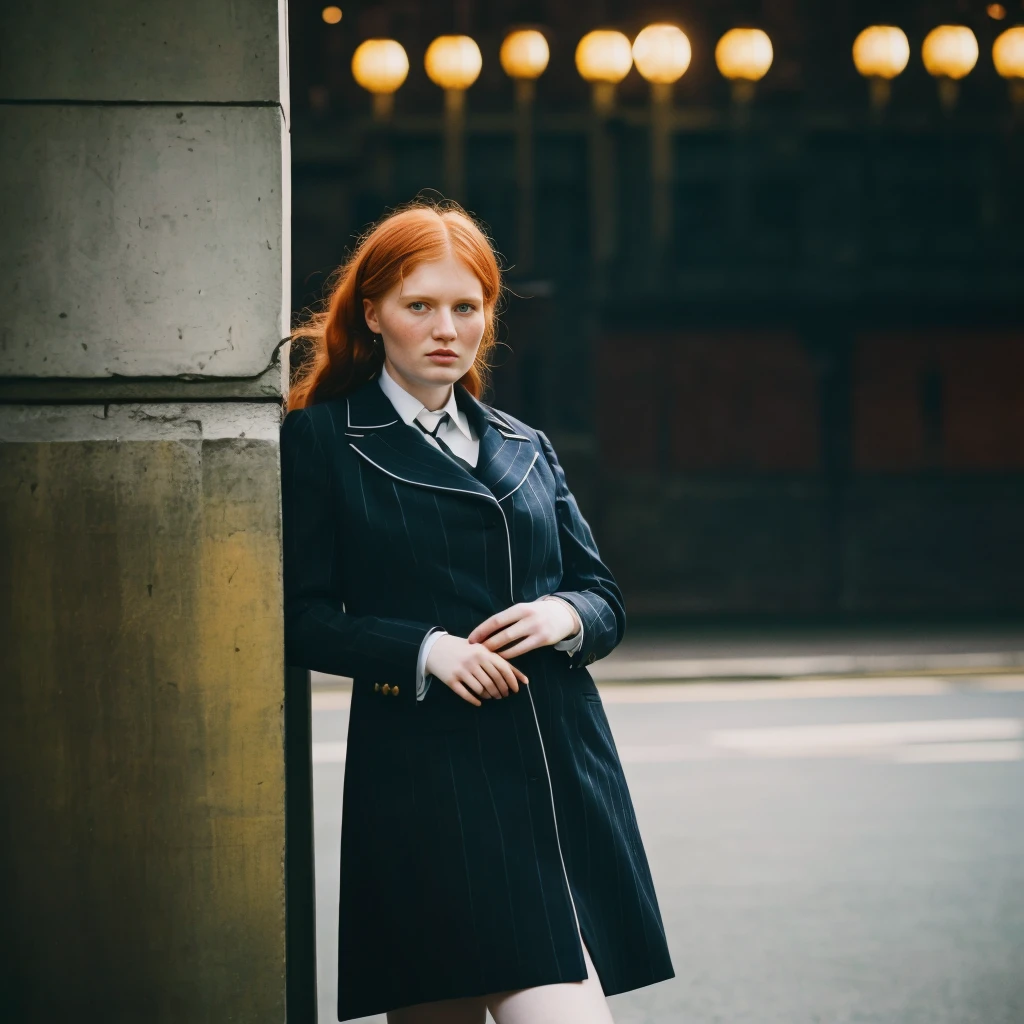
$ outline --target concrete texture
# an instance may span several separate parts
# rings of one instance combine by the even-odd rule
[[[311,1018],[297,929],[305,927],[287,880],[310,869],[284,847],[297,807],[286,805],[283,633],[278,436],[282,374],[278,351],[289,321],[290,207],[287,59],[283,0],[187,0],[163,7],[112,0],[86,4],[4,5],[0,18],[0,217],[2,225],[0,355],[0,762],[4,784],[0,873],[5,882],[0,940],[0,1017],[15,1024],[71,1020],[162,1024],[293,1021]]]
[[[4,100],[33,99],[103,101],[197,102],[282,101],[287,97],[285,0],[244,0],[228,3],[199,0],[177,0],[172,4],[140,4],[132,0],[106,0],[97,4],[84,4],[69,0],[53,0],[47,3],[13,3],[0,6],[0,97]]]
[[[279,107],[113,106],[16,106],[0,106],[0,130],[8,156],[0,161],[0,218],[5,226],[5,243],[0,252],[0,275],[5,313],[0,330],[0,376],[92,377],[197,375],[211,377],[255,375],[266,369],[288,326],[288,233],[284,228],[289,193],[287,131]]]
[[[171,403],[89,405],[64,407],[57,405],[0,406],[0,441],[44,442],[109,440],[116,441],[209,440],[232,438],[278,442],[282,409],[275,403],[236,403],[191,404]]]
[[[7,1020],[102,1019],[108,1021],[264,1021],[285,1019],[283,677],[278,454],[271,432],[276,406],[249,407],[246,431],[228,429],[223,407],[166,410],[166,418],[139,418],[140,410],[122,409],[95,421],[100,435],[119,419],[129,428],[121,439],[57,440],[57,411],[22,410],[23,423],[47,424],[48,439],[0,444],[0,672],[6,697],[0,758],[7,783],[2,871],[6,883],[2,994]],[[66,434],[84,436],[81,422],[92,410],[72,409]],[[7,436],[18,411],[4,410]]]

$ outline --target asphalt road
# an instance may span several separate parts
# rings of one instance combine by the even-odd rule
[[[1024,1020],[1024,675],[985,676],[691,684],[655,683],[602,686],[602,693],[629,782],[667,929],[677,976],[669,981],[610,999],[617,1024],[1022,1024]],[[313,695],[320,1022],[335,1022],[337,871],[347,697],[345,690],[320,690]]]

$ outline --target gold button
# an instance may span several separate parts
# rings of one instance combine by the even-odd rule
[[[379,682],[375,682],[374,685],[374,692],[379,692],[381,688]]]
[[[384,683],[382,688],[382,692],[386,695],[390,692],[390,687],[388,683]]]
[[[392,686],[391,690],[392,694],[397,696],[399,692],[399,686],[396,684]]]

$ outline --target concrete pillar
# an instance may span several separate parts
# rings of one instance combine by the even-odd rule
[[[154,5],[125,0],[4,4],[0,15],[0,305],[0,763],[3,767],[0,1002],[9,1021],[256,1022],[308,1019],[286,1003],[285,736],[278,437],[282,375],[279,354],[289,317],[289,151],[284,0],[184,0]]]

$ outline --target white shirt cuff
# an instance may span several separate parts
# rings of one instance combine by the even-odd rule
[[[417,665],[416,676],[416,698],[418,702],[423,699],[429,687],[431,679],[426,675],[425,666],[429,652],[436,640],[442,635],[446,635],[446,631],[438,627],[426,635],[421,644]]]
[[[556,595],[547,595],[541,599],[558,600],[570,609],[574,619],[579,625],[577,632],[553,645],[556,650],[566,651],[570,656],[576,653],[582,645],[584,637],[582,621],[577,611],[571,603]]]

